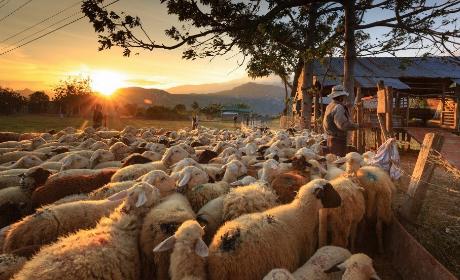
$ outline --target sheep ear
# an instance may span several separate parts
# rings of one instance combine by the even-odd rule
[[[198,239],[195,246],[195,250],[196,254],[204,258],[204,257],[208,257],[209,253],[208,247],[202,239]]]
[[[128,192],[126,191],[128,190],[124,190],[122,191],[117,193],[112,195],[113,196],[108,197],[107,200],[114,201],[120,200],[125,198],[126,197]]]
[[[161,252],[169,250],[173,248],[175,244],[176,240],[174,235],[173,235],[169,237],[156,246],[153,250],[153,252]]]
[[[343,158],[340,158],[335,161],[334,160],[334,164],[342,164],[346,162],[346,158],[345,157],[341,157]]]
[[[134,205],[138,208],[144,205],[147,201],[147,197],[144,191],[143,191],[139,194],[136,204]]]
[[[178,182],[178,186],[181,187],[185,187],[183,186],[187,185],[191,178],[191,172],[184,172],[182,176],[180,177],[180,181]]]
[[[342,271],[346,270],[345,269],[345,267],[344,262],[340,262],[325,270],[323,272],[327,274],[330,273]]]
[[[239,186],[242,182],[243,181],[240,180],[230,183],[230,186]]]
[[[372,275],[370,276],[370,280],[381,280],[381,278],[377,275],[378,274],[374,271]]]

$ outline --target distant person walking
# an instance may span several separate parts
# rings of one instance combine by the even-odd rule
[[[344,90],[342,85],[338,85],[332,88],[332,92],[327,96],[333,101],[327,106],[323,121],[323,126],[324,130],[327,135],[327,142],[328,152],[343,157],[347,152],[347,132],[358,129],[358,125],[352,122],[350,114],[345,104],[345,99],[349,94]]]
[[[249,126],[250,122],[250,117],[248,114],[246,117],[246,126],[250,127]]]
[[[236,114],[233,118],[234,126],[236,129],[237,125],[238,117]]]
[[[194,130],[198,128],[198,120],[196,115],[193,115],[192,118],[192,130]]]
[[[95,106],[95,108],[93,114],[93,128],[96,129],[102,127],[102,122],[104,118],[104,116],[102,112],[102,105],[98,103]]]

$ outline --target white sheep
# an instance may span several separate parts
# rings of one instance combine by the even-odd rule
[[[171,174],[171,177],[175,179],[178,187],[178,191],[185,192],[186,190],[209,182],[209,178],[206,172],[198,167],[192,166],[187,166],[179,172]]]
[[[105,162],[114,161],[115,159],[115,155],[111,152],[103,149],[99,149],[95,151],[90,158],[90,168],[94,169],[98,164]]]
[[[0,254],[0,280],[8,280],[23,267],[27,260],[27,258],[10,254]]]
[[[203,280],[207,279],[206,274],[206,263],[204,258],[208,256],[208,248],[202,239],[204,232],[203,228],[195,221],[189,220],[183,223],[172,236],[168,238],[154,248],[153,252],[160,252],[173,249],[171,256],[169,272],[172,280],[195,279],[202,279]]]
[[[373,262],[371,258],[364,254],[360,253],[361,254],[355,254],[353,255],[343,262],[334,266],[327,270],[327,272],[344,271],[342,278],[342,280],[355,280],[359,279],[374,280],[380,280],[380,278],[377,274],[373,266]]]
[[[318,249],[312,257],[304,264],[291,274],[287,269],[274,269],[262,279],[265,280],[273,280],[277,279],[280,280],[284,279],[307,280],[331,280],[336,279],[341,276],[342,273],[325,273],[334,266],[347,260],[352,254],[346,249],[334,246],[325,246]]]
[[[211,279],[262,279],[272,268],[283,267],[293,271],[307,260],[315,252],[317,241],[318,210],[322,208],[331,208],[340,206],[340,196],[326,180],[317,179],[312,181],[300,189],[296,198],[289,204],[282,205],[259,213],[246,214],[228,222],[218,230],[209,248],[208,267],[208,272]],[[304,222],[308,218],[308,223]]]
[[[170,176],[165,172],[161,170],[153,170],[155,171],[151,171],[140,178],[142,182],[146,182],[154,186],[159,189],[160,192],[162,197],[164,197],[171,194],[176,191],[176,186],[174,178]]]
[[[123,181],[134,180],[147,173],[153,170],[161,170],[165,171],[172,166],[172,165],[189,156],[189,153],[179,146],[175,146],[168,149],[163,156],[161,161],[154,162],[142,164],[136,164],[130,165],[121,169],[116,172],[112,178],[112,182],[118,182]]]
[[[27,246],[36,246],[40,247],[55,241],[61,236],[74,232],[80,229],[86,229],[94,227],[103,216],[108,216],[122,201],[99,200],[97,201],[78,201],[59,204],[54,204],[38,210],[35,214],[26,217],[20,221],[11,225],[9,230],[6,236],[3,248],[4,252],[9,253]]]
[[[140,258],[138,250],[138,242],[139,226],[145,213],[160,200],[159,191],[147,183],[139,183],[127,191],[125,202],[108,218],[103,218],[95,228],[90,230],[82,230],[72,235],[60,239],[55,243],[44,247],[28,262],[24,266],[19,273],[14,276],[13,280],[32,279],[62,279],[93,279],[102,278],[110,275],[115,279],[139,279],[140,265]]]
[[[247,168],[241,161],[237,160],[232,160],[223,166],[222,169],[226,169],[223,177],[222,180],[228,182],[226,183],[231,183],[236,181],[241,177],[247,174]]]
[[[77,154],[70,154],[62,159],[61,162],[62,162],[61,171],[73,169],[86,169],[90,167],[90,161],[85,157],[81,156]]]

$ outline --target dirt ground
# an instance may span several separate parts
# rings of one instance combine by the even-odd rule
[[[415,222],[401,221],[405,227],[432,255],[457,277],[460,278],[460,181],[440,167],[437,167],[430,182],[427,194],[419,216]],[[401,154],[401,158],[402,168],[406,174],[411,175],[418,156],[418,151],[405,152]],[[406,196],[405,192],[410,180],[407,175],[403,175],[403,182],[399,188],[394,204],[395,210],[404,202]]]

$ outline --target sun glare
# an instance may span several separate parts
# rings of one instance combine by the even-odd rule
[[[112,95],[117,89],[125,86],[124,76],[119,73],[107,71],[96,71],[91,74],[91,81],[92,79],[91,85],[93,90],[102,94],[108,96]]]

